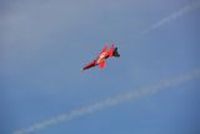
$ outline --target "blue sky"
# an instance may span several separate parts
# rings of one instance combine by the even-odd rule
[[[163,79],[167,79],[178,75],[187,73],[200,68],[199,53],[200,49],[199,42],[200,29],[199,28],[200,20],[199,16],[200,10],[199,5],[195,10],[190,10],[174,18],[172,16],[194,2],[199,4],[199,0],[120,0],[116,1],[112,0],[105,0],[97,1],[87,0],[83,1],[61,0],[56,1],[50,0],[41,1],[9,0],[11,1],[0,1],[0,54],[0,104],[1,108],[0,113],[0,133],[5,134],[11,133],[22,128],[27,128],[34,124],[81,107],[87,106],[100,101],[108,97],[136,90],[141,87],[152,85]],[[200,92],[198,89],[200,85],[199,78],[173,87],[174,90],[164,90],[156,94],[143,97],[135,101],[131,101],[105,109],[90,115],[86,115],[70,121],[50,126],[35,132],[37,134],[45,134],[66,133],[77,134],[83,132],[89,134],[108,134],[112,133],[119,134],[133,134],[131,133],[143,134],[150,133],[175,134],[179,133],[184,134],[199,133],[200,129],[197,125],[199,124],[200,110],[198,105]],[[114,42],[119,47],[119,51],[121,55],[119,59],[114,58],[107,61],[107,66],[103,71],[96,68],[90,70],[84,73],[79,72],[82,66],[96,56],[96,55],[106,42],[110,43]],[[166,18],[170,19],[156,28],[150,29]],[[145,30],[149,30],[146,34],[142,34]]]

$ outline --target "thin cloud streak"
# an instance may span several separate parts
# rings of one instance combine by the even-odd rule
[[[193,3],[182,8],[178,11],[162,19],[153,25],[149,28],[141,32],[142,35],[147,34],[153,31],[154,30],[155,30],[161,27],[166,24],[171,22],[172,21],[173,21],[186,14],[199,8],[200,8],[200,1],[195,1],[197,2],[193,2]]]
[[[191,80],[196,79],[200,77],[200,69],[198,69],[186,74],[182,74],[182,75],[171,78],[172,79],[163,80],[152,86],[148,86],[143,88],[137,89],[133,91],[122,94],[120,94],[116,96],[110,97],[101,101],[95,103],[91,105],[81,107],[81,108],[73,110],[70,112],[64,113],[47,120],[34,124],[29,127],[19,130],[16,131],[12,134],[26,134],[35,132],[49,127],[55,125],[62,123],[65,123],[78,118],[92,114],[96,113],[96,112],[110,108],[129,101],[135,101],[138,99],[142,99],[143,97],[155,94],[163,90],[165,90],[179,85]]]

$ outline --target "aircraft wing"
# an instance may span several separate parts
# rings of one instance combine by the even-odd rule
[[[99,54],[103,53],[104,52],[108,49],[108,45],[106,43]]]
[[[106,65],[106,64],[105,60],[102,60],[98,65],[100,69],[103,69]]]
[[[111,48],[109,48],[108,53],[111,58],[113,55],[114,49],[114,45],[113,43]]]

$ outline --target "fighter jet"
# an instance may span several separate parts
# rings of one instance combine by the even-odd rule
[[[89,63],[85,65],[82,69],[82,71],[89,69],[93,67],[97,66],[101,69],[103,69],[106,65],[106,64],[105,60],[112,57],[120,57],[120,54],[118,52],[118,48],[114,46],[114,45],[113,43],[111,47],[108,47],[107,43],[100,52],[96,58]]]

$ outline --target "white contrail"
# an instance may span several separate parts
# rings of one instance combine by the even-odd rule
[[[110,97],[106,99],[95,103],[91,105],[85,106],[82,107],[60,115],[54,117],[50,119],[44,120],[46,121],[39,122],[28,127],[14,132],[14,134],[26,134],[34,132],[51,126],[54,125],[76,119],[77,118],[91,114],[92,114],[101,110],[112,107],[125,102],[130,101],[134,101],[143,97],[154,94],[160,91],[171,87],[176,86],[183,83],[193,79],[198,78],[200,77],[200,69],[196,70],[194,70],[191,72],[187,74],[184,74],[174,78],[161,81],[157,84],[152,86],[149,86],[144,88],[136,89],[133,91],[122,94],[116,96]]]
[[[155,30],[168,23],[186,14],[187,13],[188,13],[196,9],[200,8],[200,1],[197,1],[193,2],[193,3],[182,8],[178,11],[177,11],[174,13],[162,19],[153,25],[149,28],[145,30],[142,32],[140,33],[143,34],[147,34],[154,30]]]

